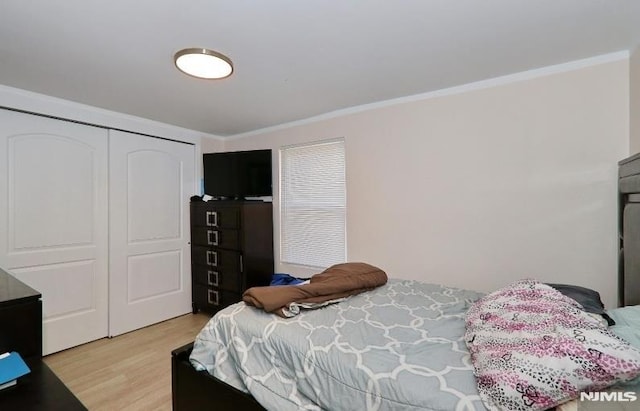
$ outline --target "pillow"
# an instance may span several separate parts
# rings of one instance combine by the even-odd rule
[[[564,295],[577,301],[583,308],[587,312],[600,315],[606,320],[609,326],[615,325],[615,321],[606,313],[604,305],[601,300],[600,295],[597,291],[587,288],[579,286],[562,284],[555,284],[547,283],[547,284],[560,292]]]
[[[472,305],[467,313],[465,339],[470,352],[480,396],[488,409],[495,410],[544,410],[578,397],[580,391],[599,390],[619,382],[628,381],[640,375],[640,351],[608,331],[606,325],[583,310],[577,302],[549,286],[534,280],[522,280],[485,296]]]

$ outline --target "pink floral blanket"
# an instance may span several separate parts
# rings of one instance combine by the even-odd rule
[[[600,390],[617,383],[635,378],[640,372],[640,351],[610,332],[602,321],[583,311],[578,303],[550,287],[535,280],[523,280],[487,295],[478,301],[467,311],[465,340],[471,355],[480,396],[489,410],[544,410],[578,397],[581,391]]]

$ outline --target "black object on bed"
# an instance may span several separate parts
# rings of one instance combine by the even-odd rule
[[[604,304],[602,303],[600,295],[597,291],[587,288],[579,286],[563,284],[558,284],[546,283],[564,295],[580,303],[583,307],[584,311],[602,316],[607,322],[609,326],[615,325],[615,321],[606,313]]]

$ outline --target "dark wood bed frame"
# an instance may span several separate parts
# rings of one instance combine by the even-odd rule
[[[619,211],[619,231],[618,302],[620,306],[640,304],[640,154],[619,161],[618,199]],[[234,388],[203,371],[196,371],[188,360],[194,343],[191,343],[172,351],[172,379],[173,411],[181,411],[202,410],[206,409],[244,411],[261,411],[265,410],[253,397]]]
[[[217,411],[233,410],[238,411],[264,411],[265,409],[250,395],[238,390],[214,377],[205,371],[196,371],[188,361],[193,347],[193,342],[172,351],[172,399],[174,411],[203,410],[215,409]]]

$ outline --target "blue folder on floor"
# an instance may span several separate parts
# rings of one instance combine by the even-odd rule
[[[30,372],[29,368],[19,354],[15,352],[0,354],[0,389],[8,387],[16,384],[18,378]]]

